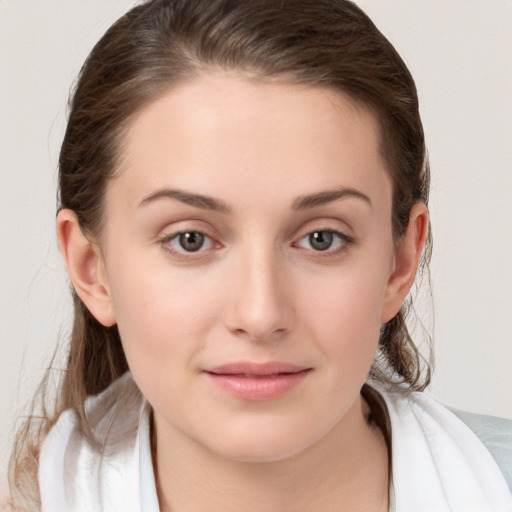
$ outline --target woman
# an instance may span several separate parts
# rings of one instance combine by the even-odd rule
[[[405,327],[406,299],[418,269],[429,255],[428,191],[429,175],[414,83],[400,56],[359,9],[345,1],[183,1],[151,1],[132,10],[109,30],[89,56],[76,88],[60,158],[60,207],[57,219],[59,242],[75,293],[75,320],[66,372],[53,414],[46,416],[33,444],[23,438],[13,457],[13,499],[26,509],[74,510],[509,510],[512,502],[502,471],[491,453],[463,422],[421,393],[429,379],[429,368],[421,375],[420,356]]]

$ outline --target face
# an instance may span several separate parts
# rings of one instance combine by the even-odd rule
[[[360,390],[369,372],[377,348],[380,326],[397,312],[389,297],[389,283],[396,264],[391,225],[392,186],[379,149],[379,135],[375,116],[340,93],[326,89],[278,83],[255,83],[239,75],[206,74],[169,92],[141,111],[127,131],[122,162],[106,193],[106,225],[101,238],[106,286],[132,375],[153,408],[158,435],[185,439],[221,456],[241,460],[275,460],[291,456],[318,443],[334,429],[354,422],[360,411]]]

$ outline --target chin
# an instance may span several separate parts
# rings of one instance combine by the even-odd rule
[[[280,422],[259,422],[255,420],[249,425],[239,425],[221,433],[215,439],[210,437],[205,445],[210,450],[220,457],[228,460],[255,463],[266,463],[282,461],[289,459],[299,454],[315,444],[322,438],[322,433],[315,429],[307,429],[303,423],[301,429],[297,428],[297,423],[285,425]]]
[[[269,463],[283,461],[289,459],[303,450],[305,446],[295,443],[285,442],[281,439],[277,440],[275,438],[271,440],[257,436],[257,439],[252,439],[245,442],[242,439],[237,442],[233,442],[228,446],[222,446],[217,452],[218,455],[226,459],[239,462],[255,463]]]

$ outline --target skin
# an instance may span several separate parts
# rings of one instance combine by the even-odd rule
[[[378,124],[373,114],[346,96],[328,89],[272,82],[253,82],[241,75],[217,72],[203,75],[166,93],[141,111],[127,130],[122,161],[106,192],[105,229],[95,242],[83,237],[73,212],[62,210],[58,218],[58,238],[75,289],[98,320],[107,326],[117,323],[132,375],[154,410],[154,464],[162,510],[213,511],[388,510],[388,456],[382,433],[366,423],[367,406],[359,394],[377,351],[380,325],[396,315],[412,284],[427,231],[427,209],[421,202],[412,208],[409,227],[398,245],[393,244],[391,223],[392,185],[380,150]],[[203,370],[238,361],[264,362],[280,361],[311,369],[299,385],[275,399],[256,401],[233,397],[211,382]],[[186,252],[176,235],[183,232],[204,232],[205,244],[196,252]],[[312,245],[311,232],[333,232],[333,245],[322,252]],[[338,190],[350,191],[334,199],[305,204],[304,196]],[[192,205],[185,193],[213,198],[219,207],[212,211],[208,202]]]

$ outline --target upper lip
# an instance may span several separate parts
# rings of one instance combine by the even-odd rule
[[[234,362],[207,369],[206,372],[219,375],[249,375],[260,376],[292,373],[296,373],[311,369],[307,367],[283,362],[267,362],[263,363],[255,362]]]

